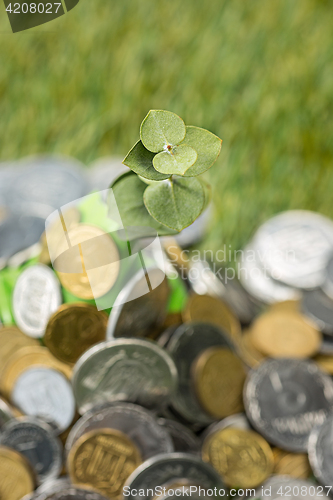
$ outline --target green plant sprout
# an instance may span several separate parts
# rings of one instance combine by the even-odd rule
[[[122,162],[132,170],[121,176],[113,183],[112,188],[124,226],[146,226],[148,235],[150,227],[160,235],[176,234],[193,223],[197,219],[209,202],[210,196],[210,187],[206,182],[196,177],[209,169],[216,162],[221,150],[222,140],[207,130],[193,126],[186,126],[183,120],[177,115],[169,111],[159,110],[150,110],[142,123],[140,129],[140,138]]]

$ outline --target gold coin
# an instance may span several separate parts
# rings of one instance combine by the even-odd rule
[[[311,470],[307,454],[303,453],[292,453],[282,450],[278,448],[273,448],[274,466],[273,473],[277,475],[288,475],[294,478],[307,479],[311,474]]]
[[[4,366],[0,380],[0,391],[10,400],[11,393],[17,379],[23,372],[33,366],[45,366],[57,370],[63,374],[67,379],[71,379],[72,370],[69,366],[61,362],[54,357],[46,347],[36,346],[26,347],[18,350],[16,354],[12,356]]]
[[[318,329],[313,325],[298,312],[290,310],[276,310],[265,313],[256,319],[250,331],[250,335],[252,343],[257,350],[266,356],[275,357],[283,357],[304,358],[312,356],[319,350],[322,340],[322,336]]]
[[[32,346],[39,346],[39,342],[37,340],[27,336],[16,327],[14,326],[5,326],[0,329],[0,377],[6,362],[10,359],[12,355],[16,353],[20,348]]]
[[[324,355],[320,354],[316,356],[315,355],[314,362],[318,365],[321,370],[331,375],[333,375],[333,356],[331,355]]]
[[[238,342],[238,337],[241,331],[240,323],[228,306],[220,299],[206,295],[202,295],[192,294],[190,297],[183,313],[183,318],[184,322],[199,321],[213,324],[225,331],[232,337],[234,341]]]
[[[250,332],[251,331],[247,330],[240,336],[240,340],[238,346],[238,351],[239,355],[243,361],[248,367],[252,368],[256,368],[265,358],[265,356],[255,349],[251,341]]]
[[[220,419],[239,412],[243,411],[243,402],[242,393],[246,375],[241,361],[230,349],[219,347],[213,347],[204,351],[199,357],[195,363],[193,368],[194,382],[196,393],[199,401],[204,410],[214,417]]]
[[[286,300],[288,301],[277,302],[270,305],[269,310],[288,310],[297,311],[299,312],[301,308],[301,301],[299,300]]]
[[[86,300],[99,298],[106,294],[112,287],[116,281],[119,274],[120,265],[118,248],[110,236],[100,228],[91,225],[83,224],[78,224],[67,231],[67,240],[61,242],[57,249],[57,258],[54,265],[62,285],[75,296]],[[76,272],[67,272],[59,271],[62,269],[71,270],[75,268]],[[68,240],[71,246],[69,248],[67,242]]]
[[[17,452],[4,446],[0,446],[0,500],[19,500],[24,496],[33,492],[35,484],[33,473],[29,464],[23,456]]]
[[[71,480],[75,484],[80,484],[97,490],[109,498],[113,499],[122,497],[122,489],[125,482],[130,475],[142,462],[140,454],[137,448],[134,444],[126,435],[119,431],[112,429],[96,429],[85,434],[76,441],[69,453],[68,458],[68,469]]]
[[[252,488],[257,486],[263,482],[271,473],[273,468],[273,453],[268,443],[258,434],[252,431],[243,430],[229,427],[216,432],[203,444],[202,455],[203,460],[210,463],[222,477],[228,487],[247,488]]]
[[[66,304],[61,306],[51,317],[46,328],[44,339],[45,344],[56,358],[65,363],[75,363],[80,356],[89,348],[95,344],[105,340],[108,317],[105,313],[97,310],[96,307],[82,303]]]

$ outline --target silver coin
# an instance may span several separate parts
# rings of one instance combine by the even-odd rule
[[[161,453],[168,453],[174,450],[171,438],[167,430],[159,425],[155,416],[149,411],[144,408],[132,403],[127,403],[126,402],[113,404],[100,409],[95,409],[87,413],[77,421],[71,430],[66,441],[65,448],[67,455],[76,441],[83,435],[92,430],[103,428],[110,428],[118,430],[127,435],[137,446],[143,459],[144,460]]]
[[[17,166],[24,165],[25,169],[19,176],[12,181],[8,187],[7,198],[6,197],[7,204],[13,212],[20,213],[27,211],[30,213],[46,219],[54,210],[80,198],[89,193],[89,187],[85,177],[83,165],[75,159],[57,156],[40,156],[23,159]]]
[[[11,396],[12,401],[21,411],[27,415],[39,417],[55,425],[59,433],[67,429],[73,420],[75,412],[75,402],[71,386],[65,377],[60,373],[53,369],[41,367],[33,367],[25,371],[17,378]]]
[[[72,383],[78,410],[82,414],[97,405],[119,400],[134,402],[150,408],[158,407],[167,405],[177,387],[177,371],[173,361],[167,353],[156,344],[150,341],[141,339],[122,339],[98,344],[89,349],[78,361],[74,367]]]
[[[325,270],[327,261],[333,250],[333,224],[331,220],[317,213],[299,210],[284,212],[274,217],[261,226],[253,238],[253,246],[260,256],[264,267],[272,277],[293,287],[307,289],[311,289],[322,285],[325,279]]]
[[[267,440],[283,449],[298,452],[306,451],[310,432],[315,425],[322,423],[333,410],[333,383],[330,377],[322,372],[314,362],[292,359],[274,359],[263,362],[257,369],[250,372],[244,387],[244,404],[247,415],[251,423]]]
[[[130,169],[122,163],[122,158],[112,157],[103,157],[96,160],[90,164],[87,171],[88,179],[90,186],[91,190],[96,190],[100,191],[107,190],[114,181],[121,175],[129,171]]]
[[[333,490],[333,415],[330,415],[323,424],[314,428],[310,434],[308,446],[308,454],[311,467],[316,478],[323,486],[331,486]]]
[[[110,500],[93,490],[72,486],[68,486],[58,491],[51,493],[42,493],[34,497],[35,500]]]
[[[257,488],[255,495],[251,496],[250,498],[262,500],[280,500],[284,499],[299,500],[303,499],[308,500],[318,500],[327,496],[325,491],[319,490],[318,486],[310,481],[293,478],[289,476],[275,475],[264,482],[261,488]]]
[[[139,498],[148,500],[154,498],[154,491],[158,488],[177,482],[177,480],[185,481],[189,484],[198,485],[202,488],[208,490],[215,490],[216,494],[222,496],[227,496],[227,491],[221,478],[217,472],[209,465],[194,455],[182,453],[173,453],[171,454],[160,455],[146,461],[134,471],[128,479],[123,489],[124,494],[127,498],[132,499]]]
[[[107,327],[107,338],[110,339],[122,337],[144,337],[153,329],[160,324],[162,324],[166,314],[166,308],[169,296],[169,288],[166,278],[157,287],[146,293],[147,285],[147,276],[140,270],[127,284],[121,291],[116,301],[122,305],[117,305],[112,308]],[[153,268],[148,270],[148,275],[151,283],[156,279],[159,283],[162,271],[158,268]]]
[[[17,281],[13,293],[13,311],[16,324],[24,333],[34,338],[39,338],[43,336],[50,316],[60,307],[62,301],[59,282],[52,270],[43,264],[38,264],[29,267],[22,272]]]
[[[64,476],[57,478],[48,480],[38,487],[35,493],[36,495],[40,495],[42,494],[47,495],[51,495],[71,486],[71,482],[69,476]]]
[[[187,453],[191,453],[197,455],[200,453],[201,445],[199,438],[190,430],[184,425],[176,421],[171,419],[159,418],[158,421],[159,425],[166,429],[170,435],[173,442],[174,450],[176,452]]]
[[[198,423],[205,425],[211,423],[214,419],[204,412],[201,408],[197,400],[192,383],[191,371],[193,362],[201,352],[208,348],[215,346],[224,346],[232,348],[230,342],[225,334],[217,327],[211,324],[199,323],[188,323],[180,326],[173,335],[167,346],[167,350],[174,359],[178,372],[179,380],[178,389],[176,394],[172,401],[172,407],[185,419],[189,422]]]
[[[0,433],[2,428],[6,423],[14,418],[12,411],[6,402],[0,397]]]
[[[238,413],[225,418],[220,421],[216,422],[212,424],[205,430],[201,436],[202,442],[204,442],[214,434],[218,431],[227,428],[235,428],[245,430],[250,430],[251,428],[246,416],[244,413]]]
[[[59,475],[62,468],[62,448],[60,440],[55,437],[51,426],[35,418],[19,418],[18,420],[9,422],[3,427],[0,439],[0,443],[19,452],[26,457],[35,471],[38,482],[42,483]]]
[[[328,335],[333,335],[333,300],[328,297],[321,289],[315,289],[317,290],[306,291],[304,292],[301,304],[302,312],[307,316],[314,321],[318,328],[324,333]]]
[[[333,256],[331,256],[326,267],[326,275],[325,280],[323,285],[323,289],[328,296],[333,300]]]

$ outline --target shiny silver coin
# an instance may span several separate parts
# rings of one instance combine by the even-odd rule
[[[48,480],[37,488],[35,495],[51,495],[55,493],[60,492],[65,489],[71,486],[71,482],[69,476],[64,476],[57,478]]]
[[[248,418],[255,429],[269,441],[283,449],[298,452],[303,452],[307,450],[308,439],[311,431],[315,425],[322,423],[333,410],[333,383],[330,377],[322,372],[313,362],[290,359],[274,359],[263,362],[257,369],[249,373],[244,389],[244,404]]]
[[[92,347],[80,358],[74,367],[72,382],[78,410],[82,414],[97,405],[118,400],[135,402],[149,408],[161,407],[167,405],[176,390],[177,382],[177,371],[173,361],[166,352],[153,342],[141,339],[123,339],[102,343]]]
[[[223,496],[227,496],[227,491],[221,478],[217,472],[208,464],[202,461],[200,458],[190,454],[180,453],[173,453],[158,456],[146,461],[133,472],[126,482],[123,490],[125,498],[134,499],[139,498],[147,500],[154,498],[154,491],[159,487],[168,486],[173,483],[177,483],[177,480],[186,481],[187,484],[198,485],[203,489],[216,491],[217,495]],[[143,495],[139,494],[143,491]]]
[[[6,402],[0,397],[0,432],[2,428],[6,423],[14,418],[12,411]]]
[[[120,158],[109,156],[111,157],[103,157],[96,160],[90,164],[87,170],[88,182],[92,191],[96,190],[101,191],[109,189],[110,185],[121,175],[129,171],[130,169],[122,163],[122,158]]]
[[[158,418],[158,422],[160,426],[167,430],[170,435],[173,442],[174,452],[189,453],[197,455],[200,453],[201,445],[199,438],[190,430],[184,425],[174,420],[162,418]]]
[[[43,493],[34,496],[34,500],[110,500],[98,493],[93,490],[72,486],[68,486],[58,491],[51,493]]]
[[[17,326],[25,333],[31,337],[35,338],[39,338],[43,336],[50,316],[60,307],[62,301],[60,289],[60,284],[53,271],[43,264],[38,264],[29,267],[22,272],[16,283],[13,294],[13,312]]]
[[[167,350],[174,360],[178,371],[179,381],[177,392],[170,405],[185,419],[189,422],[198,423],[205,425],[210,424],[214,419],[204,412],[201,408],[197,400],[192,383],[191,370],[194,361],[201,352],[213,346],[224,346],[231,349],[232,347],[228,337],[217,327],[211,324],[201,323],[189,323],[181,325],[173,335],[167,346]]]
[[[333,256],[331,256],[326,267],[325,280],[323,287],[324,292],[333,300]]]
[[[166,429],[160,426],[155,417],[151,412],[140,406],[130,403],[122,402],[88,412],[75,423],[68,436],[65,447],[67,455],[76,441],[83,435],[92,430],[103,428],[111,428],[122,432],[128,436],[136,445],[139,450],[141,455],[144,460],[161,453],[168,453],[174,450],[171,437]]]
[[[321,289],[315,289],[317,290],[307,291],[304,292],[301,304],[302,312],[312,320],[322,332],[328,335],[333,335],[333,300],[328,297]]]
[[[253,239],[253,247],[260,256],[263,266],[273,278],[295,288],[311,289],[322,285],[325,280],[325,270],[328,259],[333,250],[333,224],[331,220],[317,213],[299,210],[284,212],[272,218],[260,227]]]
[[[107,338],[110,339],[124,337],[145,337],[153,329],[163,322],[166,315],[166,308],[169,295],[169,286],[165,278],[160,285],[148,292],[147,278],[141,269],[126,285],[119,294],[115,302],[121,305],[116,305],[112,308],[107,327]],[[158,268],[153,268],[148,270],[148,275],[151,283],[156,279],[159,283],[162,271]]]
[[[333,415],[330,415],[323,424],[314,428],[310,434],[308,446],[308,454],[311,467],[316,478],[323,486],[331,486],[333,491]]]
[[[266,304],[269,304],[291,300],[297,300],[301,298],[301,293],[297,289],[287,286],[272,279],[262,266],[260,261],[254,248],[249,246],[243,251],[242,258],[237,265],[241,283],[245,290],[256,299]]]
[[[251,498],[261,500],[278,500],[290,498],[294,500],[318,500],[321,498],[327,498],[326,491],[316,484],[310,481],[289,477],[291,476],[274,475],[264,482],[261,488],[257,488],[255,495],[248,498]]]
[[[55,437],[51,426],[35,418],[25,418],[9,422],[3,427],[0,439],[0,444],[14,449],[24,455],[30,463],[36,474],[37,479],[40,484],[59,475],[62,468],[62,448],[60,440]]]
[[[39,417],[56,426],[57,431],[60,433],[67,429],[73,420],[75,412],[75,402],[72,389],[70,384],[64,376],[56,370],[44,367],[33,367],[23,372],[16,380],[11,396],[12,402],[26,415]]]
[[[251,428],[248,419],[244,413],[238,413],[225,418],[220,421],[216,422],[212,424],[205,430],[201,436],[202,442],[206,441],[209,438],[218,431],[227,428],[235,428],[245,430],[250,430]]]
[[[83,165],[78,161],[72,158],[56,156],[41,156],[37,157],[26,158],[17,164],[19,168],[21,164],[25,167],[24,171],[9,184],[6,201],[12,212],[21,213],[27,212],[46,219],[53,211],[71,202],[79,199],[89,193],[89,187],[85,177]]]

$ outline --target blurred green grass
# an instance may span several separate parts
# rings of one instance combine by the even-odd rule
[[[237,249],[244,244],[258,225],[273,213],[292,208],[316,210],[333,217],[333,177],[332,173],[333,133],[333,23],[330,2],[322,0],[229,1],[170,0],[164,3],[153,0],[82,0],[74,10],[50,24],[19,34],[9,34],[9,26],[2,4],[0,12],[0,139],[1,143],[0,158],[4,160],[42,152],[54,152],[72,155],[87,164],[101,155],[125,155],[138,136],[139,125],[150,108],[168,109],[179,114],[187,123],[208,128],[224,139],[221,156],[209,173],[214,195],[214,216],[204,245],[215,250],[223,243]]]

